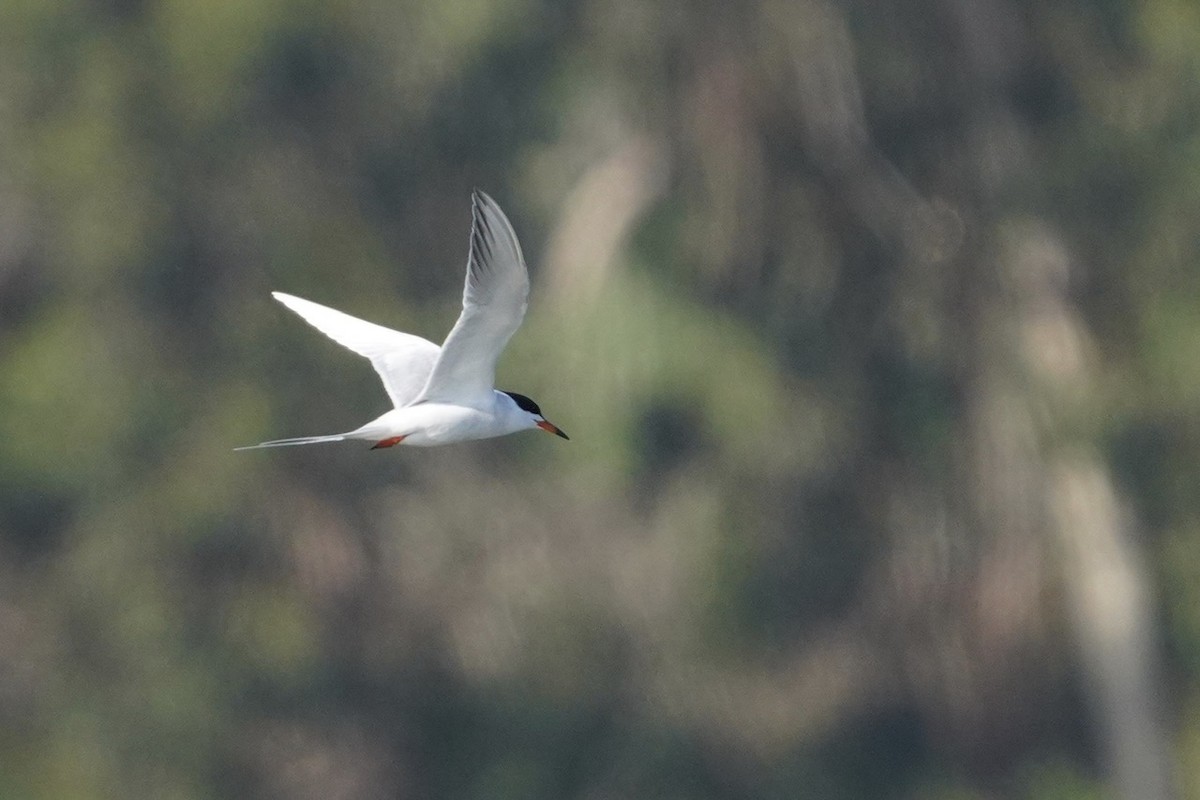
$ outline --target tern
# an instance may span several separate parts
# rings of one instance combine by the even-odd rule
[[[476,189],[472,196],[472,224],[462,312],[441,347],[421,337],[385,328],[311,301],[275,291],[273,297],[337,343],[370,360],[395,407],[369,423],[346,433],[272,440],[236,450],[356,440],[374,441],[373,450],[397,445],[434,446],[501,436],[528,429],[540,429],[568,440],[567,434],[546,419],[538,405],[526,395],[494,389],[496,361],[524,319],[530,282],[519,242],[507,217],[488,195]]]

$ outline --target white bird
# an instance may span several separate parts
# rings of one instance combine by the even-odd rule
[[[395,408],[359,428],[340,434],[283,439],[235,449],[241,450],[361,439],[375,442],[372,449],[398,445],[432,446],[500,436],[535,427],[566,439],[567,435],[545,418],[537,404],[522,394],[494,390],[496,360],[525,317],[530,282],[520,246],[507,217],[490,197],[477,189],[472,196],[472,226],[462,312],[441,347],[422,338],[382,327],[310,301],[276,291],[272,296],[333,340],[372,361]]]

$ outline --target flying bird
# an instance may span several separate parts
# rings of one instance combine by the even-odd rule
[[[373,441],[373,450],[397,445],[432,446],[501,436],[528,429],[540,429],[566,439],[568,435],[547,420],[536,402],[521,394],[494,389],[496,361],[525,316],[529,286],[528,274],[519,242],[505,214],[487,194],[476,189],[472,196],[472,225],[462,312],[441,347],[421,337],[392,330],[310,301],[279,292],[272,293],[276,299],[334,341],[370,360],[395,408],[349,433],[273,440],[236,450],[354,440]]]

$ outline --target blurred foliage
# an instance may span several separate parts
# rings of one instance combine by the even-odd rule
[[[0,798],[112,798],[888,798],[1077,800],[1200,795],[1200,274],[1194,209],[1200,196],[1200,9],[1189,1],[951,0],[947,2],[624,0],[367,0],[8,0],[0,5],[0,726]],[[501,387],[533,395],[573,441],[527,435],[430,451],[325,447],[233,454],[239,443],[353,428],[386,406],[373,372],[270,302],[276,288],[439,341],[457,314],[473,186],[492,192],[515,222],[534,276],[530,316],[501,365]]]

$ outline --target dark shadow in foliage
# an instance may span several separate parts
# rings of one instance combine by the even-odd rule
[[[716,560],[722,575],[713,585],[725,587],[713,610],[717,628],[748,647],[770,646],[774,643],[803,641],[821,627],[836,622],[852,607],[870,560],[871,527],[863,517],[860,499],[851,482],[816,485],[764,486],[744,483],[732,489],[724,553]]]
[[[55,492],[43,487],[31,486],[15,491],[9,487],[0,487],[0,493],[8,498],[5,504],[0,507],[0,536],[2,536],[3,548],[23,563],[51,556],[62,540],[66,525],[74,510],[73,498],[68,494]]]
[[[632,430],[632,444],[635,460],[632,476],[632,495],[638,505],[644,509],[650,504],[671,473],[691,461],[706,448],[707,434],[701,412],[693,405],[676,398],[664,398],[648,401],[636,417]]]

